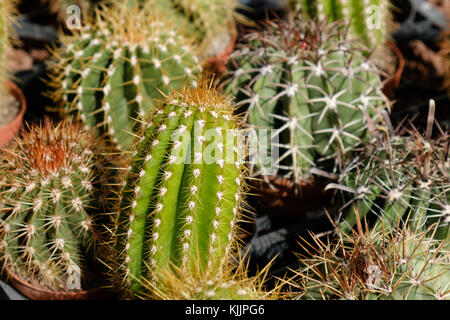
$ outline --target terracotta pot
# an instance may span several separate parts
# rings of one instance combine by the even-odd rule
[[[5,266],[5,272],[7,276],[7,281],[19,292],[26,297],[32,300],[105,300],[114,298],[118,296],[118,293],[108,288],[98,288],[87,290],[68,292],[61,292],[53,291],[43,288],[37,287],[25,281],[13,273],[7,268]]]
[[[265,176],[269,183],[262,178],[253,179],[251,183],[253,188],[251,193],[256,195],[270,210],[273,214],[277,215],[300,216],[309,211],[321,209],[326,202],[329,201],[328,196],[324,191],[325,186],[330,182],[313,179],[297,184],[288,179],[274,176]]]
[[[229,45],[223,52],[207,59],[207,63],[213,71],[218,73],[221,74],[225,72],[226,70],[226,65],[229,59],[231,54],[234,50],[237,39],[237,38],[236,34],[233,34]]]
[[[21,106],[21,110],[20,111],[14,120],[7,125],[0,128],[0,148],[5,146],[17,135],[19,131],[22,126],[23,119],[26,109],[26,101],[23,93],[20,88],[11,81],[7,81],[5,85],[9,91],[19,102]]]
[[[388,98],[393,99],[395,90],[398,88],[405,66],[405,60],[403,55],[399,48],[392,41],[386,40],[385,44],[395,55],[397,58],[397,64],[395,73],[386,79],[383,84],[383,92]]]

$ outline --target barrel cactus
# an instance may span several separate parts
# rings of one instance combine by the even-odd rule
[[[47,118],[41,125],[33,125],[10,145],[0,156],[0,254],[2,263],[9,271],[35,286],[56,291],[69,291],[89,288],[98,284],[98,273],[102,268],[97,260],[102,254],[101,219],[98,212],[106,212],[108,204],[105,183],[108,178],[108,162],[100,154],[100,147],[95,137],[85,131],[82,125],[67,121],[54,125]]]
[[[304,14],[308,16],[318,18],[322,20],[327,19],[331,22],[342,20],[350,21],[349,27],[351,36],[364,42],[366,46],[372,49],[381,46],[389,33],[390,11],[390,0],[368,0],[364,1],[342,0],[290,0],[295,11],[299,10]]]
[[[83,28],[80,33],[75,30],[73,34],[62,39],[65,44],[61,49],[55,50],[56,63],[52,66],[53,72],[52,84],[55,90],[50,93],[57,102],[61,103],[63,112],[78,115],[87,126],[96,130],[99,135],[106,134],[119,148],[126,149],[132,146],[133,138],[132,133],[139,131],[139,119],[143,118],[171,88],[178,88],[186,78],[195,79],[195,75],[198,70],[196,59],[193,55],[187,41],[157,19],[156,15],[144,9],[139,10],[136,5],[133,9],[121,6],[96,10],[96,20]]]
[[[238,132],[238,123],[233,114],[234,108],[229,98],[224,97],[205,81],[200,81],[196,88],[187,85],[168,96],[156,111],[145,122],[145,127],[140,137],[120,199],[115,232],[115,249],[118,254],[117,263],[119,270],[112,269],[115,274],[121,275],[121,285],[126,285],[132,295],[139,295],[145,292],[143,285],[144,280],[158,285],[160,270],[167,270],[173,266],[180,268],[185,272],[192,272],[194,268],[219,270],[229,253],[235,246],[236,222],[239,217],[244,189],[243,164]]]
[[[450,256],[448,240],[439,240],[427,238],[427,233],[407,228],[401,228],[392,233],[385,233],[374,230],[363,232],[358,232],[352,235],[340,233],[335,242],[330,244],[317,239],[318,248],[312,253],[312,257],[307,257],[301,260],[302,267],[297,273],[298,278],[291,283],[300,290],[299,299],[332,300],[340,299],[351,300],[450,300],[450,292],[448,286],[450,282]],[[433,226],[427,232],[433,232]]]
[[[380,71],[370,63],[357,43],[348,39],[345,25],[341,22],[329,24],[322,22],[315,22],[297,15],[286,21],[267,22],[265,30],[247,33],[242,43],[233,54],[229,64],[230,70],[223,81],[226,92],[232,93],[236,98],[250,127],[257,130],[268,129],[266,139],[273,142],[262,145],[253,159],[254,169],[253,174],[276,173],[297,183],[309,180],[313,171],[318,169],[330,171],[335,169],[354,148],[369,138],[371,130],[382,117],[380,111],[389,108],[389,103],[381,90]],[[266,155],[273,158],[277,147],[280,156],[274,161],[267,161]]]
[[[424,230],[431,224],[438,223],[439,227],[434,236],[443,239],[448,238],[448,234],[450,218],[450,158],[448,153],[450,142],[448,134],[438,130],[433,134],[435,102],[431,100],[427,131],[423,135],[412,125],[381,132],[378,137],[365,146],[359,156],[349,163],[342,173],[338,184],[330,184],[326,189],[337,189],[342,191],[345,204],[341,210],[343,219],[340,223],[340,227],[347,232],[355,225],[356,219],[366,219],[370,225],[394,228],[400,223],[409,223],[412,227]]]

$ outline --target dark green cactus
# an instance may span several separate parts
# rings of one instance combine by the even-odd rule
[[[109,9],[105,7],[97,11],[96,21],[86,26],[80,34],[75,33],[63,39],[64,48],[55,52],[58,63],[53,67],[54,73],[53,84],[57,91],[51,93],[55,100],[62,103],[64,112],[78,114],[88,128],[95,128],[99,134],[106,133],[119,148],[130,148],[134,139],[131,133],[139,131],[139,119],[143,118],[147,112],[153,110],[159,99],[169,92],[170,88],[179,88],[185,78],[194,77],[198,70],[196,60],[185,40],[157,19],[154,14],[146,10],[130,9],[123,7]]]
[[[342,210],[343,220],[339,226],[347,233],[354,226],[357,218],[366,219],[377,226],[382,224],[386,227],[395,228],[398,223],[410,223],[414,228],[423,229],[434,223],[440,223],[435,236],[445,240],[449,236],[450,208],[450,158],[448,153],[450,141],[448,134],[442,132],[435,132],[436,138],[433,137],[434,111],[434,101],[431,100],[427,131],[422,135],[413,126],[407,127],[399,127],[395,132],[392,128],[387,132],[380,132],[379,137],[366,145],[359,156],[342,171],[339,184],[330,184],[327,189],[339,189],[343,191],[344,199],[346,203]]]
[[[389,33],[390,4],[389,0],[296,0],[290,0],[295,11],[299,10],[304,14],[311,17],[318,18],[322,20],[327,19],[331,22],[342,20],[350,21],[350,34],[357,39],[361,40],[371,49],[382,46]]]
[[[332,161],[340,165],[346,156],[350,155],[352,150],[370,137],[369,127],[381,119],[380,111],[389,107],[388,102],[381,90],[382,84],[379,71],[364,57],[362,49],[354,42],[348,39],[345,25],[339,22],[331,24],[311,21],[298,15],[287,21],[267,22],[265,31],[249,33],[233,55],[230,64],[230,71],[223,83],[227,91],[234,95],[242,109],[246,111],[246,119],[250,127],[258,129],[271,129],[270,137],[273,141],[262,154],[270,154],[274,146],[278,146],[280,155],[275,164],[271,164],[271,169],[278,169],[278,174],[291,179],[297,183],[308,180],[314,169],[333,170]],[[265,158],[256,156],[255,174],[263,173]]]
[[[167,97],[158,110],[148,119],[135,153],[121,197],[116,235],[116,250],[118,254],[118,272],[133,295],[140,294],[143,290],[142,282],[146,280],[158,284],[159,270],[167,270],[173,266],[181,268],[185,272],[192,272],[193,268],[212,268],[218,271],[226,259],[228,253],[234,247],[235,225],[240,209],[244,185],[243,176],[243,163],[238,141],[237,121],[233,114],[234,108],[229,99],[223,97],[205,82],[201,81],[195,89],[187,86]]]
[[[348,300],[450,300],[449,286],[450,280],[450,256],[448,240],[434,240],[427,237],[427,233],[432,233],[436,230],[432,227],[426,232],[408,229],[399,229],[392,233],[387,233],[373,230],[351,235],[339,233],[337,239],[332,243],[324,243],[319,239],[315,239],[319,247],[312,253],[312,257],[301,258],[302,267],[297,273],[298,278],[290,284],[300,289],[298,299],[331,300],[341,299]]]
[[[108,177],[108,172],[105,168],[107,163],[100,153],[95,137],[84,131],[81,125],[69,122],[63,122],[55,126],[47,119],[40,125],[34,125],[0,154],[0,256],[4,267],[31,284],[56,291],[68,291],[88,288],[97,284],[96,274],[101,268],[97,261],[102,251],[99,245],[101,240],[98,213],[107,211],[106,191],[103,183]]]

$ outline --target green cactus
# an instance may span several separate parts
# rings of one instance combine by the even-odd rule
[[[142,281],[147,280],[158,284],[159,270],[166,270],[173,265],[187,272],[200,264],[201,268],[208,267],[217,270],[223,264],[228,252],[234,247],[236,230],[234,226],[239,215],[244,186],[243,175],[243,163],[238,142],[237,120],[233,115],[234,108],[230,101],[212,88],[208,82],[200,81],[196,88],[185,86],[180,90],[172,93],[146,123],[146,127],[137,146],[121,197],[119,214],[114,224],[117,228],[115,249],[118,253],[117,262],[120,270],[114,272],[120,275],[132,294],[140,294],[143,290]]]
[[[264,174],[265,169],[276,169],[279,175],[291,179],[296,183],[309,180],[313,171],[317,169],[336,170],[331,163],[334,159],[339,166],[352,149],[368,139],[370,135],[369,127],[381,119],[380,111],[389,107],[389,103],[381,90],[380,72],[364,57],[363,52],[356,43],[348,39],[345,25],[339,22],[330,24],[311,21],[299,15],[284,21],[267,22],[265,30],[261,32],[250,32],[245,36],[244,41],[231,56],[230,69],[223,83],[227,92],[232,93],[245,113],[246,120],[251,128],[262,129],[271,129],[269,139],[273,142],[260,154],[255,155],[253,174]],[[279,146],[280,157],[267,168],[265,155],[271,154],[273,146]]]
[[[389,31],[390,4],[389,0],[318,0],[290,0],[295,11],[299,10],[304,14],[311,17],[318,18],[322,20],[327,19],[331,22],[340,20],[351,21],[349,28],[352,36],[363,41],[368,48],[373,49],[381,46],[386,39]]]
[[[246,269],[241,261],[235,270],[231,270],[229,266],[219,271],[214,269],[205,270],[200,267],[190,272],[186,272],[181,268],[172,267],[172,270],[160,270],[158,285],[143,281],[145,286],[147,286],[147,290],[150,294],[140,297],[144,299],[171,300],[271,300],[281,297],[280,290],[280,286],[276,286],[274,289],[268,290],[264,287],[265,278],[264,271],[253,277],[248,277]],[[200,262],[197,267],[202,265]]]
[[[163,15],[170,19],[174,19],[178,27],[184,30],[185,34],[194,38],[196,43],[200,48],[201,56],[207,57],[220,53],[225,50],[230,43],[232,38],[236,33],[235,19],[244,20],[234,11],[238,6],[238,0],[216,0],[212,1],[208,0],[145,0],[145,4],[159,11]]]
[[[331,299],[360,300],[450,300],[449,286],[450,280],[450,257],[448,240],[434,240],[427,237],[427,233],[435,230],[433,226],[427,232],[420,232],[409,229],[399,229],[392,233],[385,233],[373,230],[364,233],[360,232],[350,235],[340,232],[334,243],[325,243],[319,239],[314,239],[318,247],[313,251],[312,256],[301,259],[302,268],[296,272],[298,277],[291,281],[292,286],[300,289],[299,299],[327,300]]]
[[[107,134],[118,148],[130,148],[133,141],[133,133],[139,131],[139,119],[143,118],[147,112],[153,110],[159,99],[169,92],[170,88],[179,88],[186,77],[194,79],[199,68],[189,46],[184,39],[158,20],[155,15],[146,10],[132,9],[122,7],[104,8],[96,11],[96,21],[86,26],[80,34],[74,34],[63,39],[65,47],[55,52],[57,63],[53,65],[53,75],[52,84],[55,90],[50,93],[54,100],[62,104],[64,113],[77,113],[88,128],[95,128],[99,134]]]
[[[65,291],[87,289],[98,284],[98,273],[102,268],[96,259],[102,255],[100,223],[104,223],[97,213],[106,211],[108,204],[104,181],[108,180],[109,172],[106,168],[108,163],[101,155],[100,147],[96,138],[85,131],[80,124],[65,121],[55,126],[47,119],[40,125],[34,125],[0,154],[0,256],[4,267],[21,278],[36,286],[56,291]]]
[[[450,209],[450,158],[448,152],[450,141],[448,133],[436,132],[436,138],[432,136],[435,108],[435,102],[431,100],[427,131],[423,135],[411,125],[410,127],[400,127],[395,130],[390,128],[389,132],[381,132],[380,136],[366,145],[359,156],[346,166],[341,175],[339,184],[330,184],[326,189],[340,189],[343,193],[345,204],[341,210],[343,219],[339,226],[348,233],[355,224],[357,219],[367,219],[369,223],[374,223],[376,227],[381,225],[395,229],[398,223],[409,223],[415,228],[424,230],[431,224],[438,223],[439,227],[434,236],[445,240],[449,235]]]

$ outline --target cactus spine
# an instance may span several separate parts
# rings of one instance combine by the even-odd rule
[[[223,264],[228,252],[233,248],[236,218],[239,214],[243,187],[243,170],[237,140],[237,122],[233,115],[233,104],[202,80],[195,89],[187,86],[167,97],[157,112],[150,117],[142,134],[121,196],[120,214],[115,224],[118,228],[116,249],[119,253],[118,263],[131,292],[138,295],[142,290],[142,283],[144,279],[157,283],[159,270],[165,270],[174,265],[189,273],[197,264],[217,270]]]
[[[287,21],[268,22],[264,31],[249,33],[244,39],[247,43],[238,47],[230,62],[230,71],[223,84],[228,92],[236,96],[239,106],[246,110],[246,118],[250,127],[258,129],[271,129],[271,138],[279,148],[280,156],[272,167],[278,170],[278,174],[290,178],[296,183],[309,180],[312,168],[331,169],[326,163],[333,159],[339,164],[352,149],[369,138],[369,126],[381,119],[380,111],[388,107],[388,102],[381,90],[380,72],[365,58],[361,49],[352,41],[348,40],[345,26],[341,23],[328,24],[321,22],[315,23],[298,15]],[[261,173],[264,166],[264,159],[256,156],[256,174]],[[267,149],[265,154],[270,154],[270,143]]]
[[[317,0],[313,1],[309,0],[291,0],[295,10],[300,10],[305,15],[323,20],[328,18],[330,22],[342,20],[350,21],[350,34],[354,37],[363,41],[369,48],[373,49],[381,45],[386,38],[388,33],[388,17],[390,17],[390,5],[389,0]]]
[[[293,285],[301,290],[299,299],[308,299],[385,300],[450,300],[450,294],[448,287],[450,280],[450,256],[448,244],[448,240],[434,240],[427,237],[427,233],[433,233],[434,227],[430,227],[426,232],[419,232],[408,228],[395,230],[391,233],[384,233],[379,231],[359,232],[352,235],[340,233],[334,243],[327,244],[317,239],[318,248],[312,253],[312,257],[302,259],[303,270],[298,271],[298,281],[292,281]]]
[[[437,137],[433,138],[433,131],[435,107],[434,101],[431,100],[427,131],[423,135],[412,126],[394,130],[390,128],[389,132],[382,132],[379,137],[366,145],[360,155],[345,168],[341,175],[340,184],[331,184],[326,188],[330,189],[335,188],[343,191],[346,202],[342,211],[344,218],[340,225],[343,230],[348,232],[355,224],[357,219],[366,219],[370,222],[375,220],[375,226],[383,225],[395,229],[398,223],[409,223],[415,228],[424,230],[431,224],[438,223],[439,227],[434,236],[444,239],[448,238],[448,234],[450,218],[450,158],[448,152],[450,141],[448,135],[442,131],[436,133]]]
[[[66,45],[61,51],[57,50],[55,56],[59,62],[54,67],[53,85],[56,90],[52,95],[56,101],[62,103],[64,113],[77,113],[88,128],[95,128],[99,134],[106,133],[119,148],[130,148],[133,141],[133,133],[139,130],[138,120],[155,107],[159,99],[172,88],[178,88],[185,78],[193,77],[198,70],[196,60],[185,40],[159,21],[148,10],[138,10],[137,6],[132,9],[123,6],[110,9],[104,7],[96,12],[96,21],[85,27],[80,34],[74,34],[63,39]]]
[[[105,212],[104,182],[108,174],[104,167],[106,163],[100,155],[96,145],[96,138],[85,132],[81,125],[66,121],[55,126],[47,119],[40,125],[34,125],[1,154],[0,165],[1,178],[0,185],[0,251],[3,265],[15,274],[35,285],[57,291],[77,290],[95,284],[94,270],[100,270],[96,260],[100,254],[99,243],[100,237],[98,212]]]

